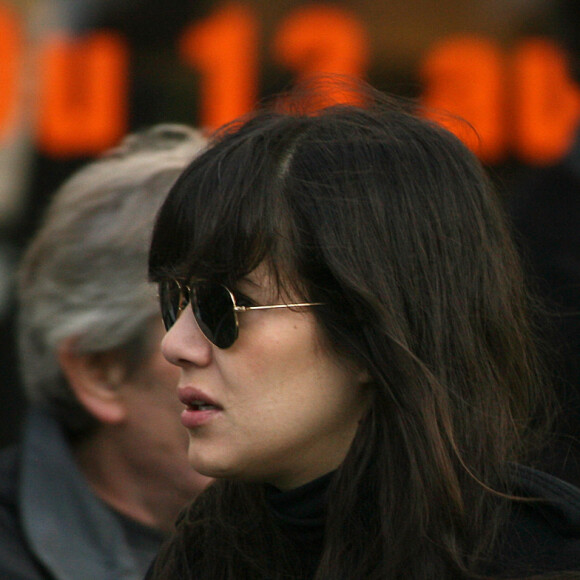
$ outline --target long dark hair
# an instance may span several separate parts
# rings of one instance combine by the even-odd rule
[[[281,284],[289,284],[307,300],[325,303],[314,312],[331,345],[367,368],[373,383],[373,401],[331,486],[324,549],[315,579],[467,578],[484,567],[507,517],[508,463],[523,460],[538,427],[538,408],[543,402],[527,311],[528,306],[520,269],[496,194],[476,157],[451,133],[368,89],[362,106],[333,106],[313,114],[293,110],[264,109],[219,134],[209,151],[194,161],[174,186],[159,214],[150,252],[150,276],[157,281],[169,276],[201,276],[232,283],[266,260]],[[183,514],[175,535],[158,558],[156,578],[266,579],[301,578],[292,550],[268,514],[261,485],[230,481],[218,482]]]

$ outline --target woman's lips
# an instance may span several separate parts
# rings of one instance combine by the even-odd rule
[[[188,429],[194,429],[206,424],[215,418],[223,409],[220,405],[203,392],[193,387],[186,387],[178,389],[178,398],[186,407],[181,416],[181,423]]]

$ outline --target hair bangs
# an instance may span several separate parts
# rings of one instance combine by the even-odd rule
[[[154,282],[169,277],[210,279],[231,284],[250,272],[267,259],[276,278],[280,279],[280,271],[287,271],[287,264],[281,265],[289,244],[288,223],[288,209],[282,190],[281,165],[266,152],[267,145],[260,135],[245,131],[215,143],[210,154],[204,154],[192,162],[173,187],[159,212],[152,240],[149,265],[149,276]]]

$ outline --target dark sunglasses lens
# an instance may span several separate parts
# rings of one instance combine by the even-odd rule
[[[194,314],[200,328],[206,337],[215,345],[223,349],[230,347],[235,341],[238,335],[237,323],[232,299],[227,289],[222,285],[209,282],[202,282],[195,285],[193,305]]]
[[[160,282],[158,288],[162,319],[165,327],[167,331],[174,325],[180,313],[180,307],[184,298],[180,287],[175,280],[165,280]]]

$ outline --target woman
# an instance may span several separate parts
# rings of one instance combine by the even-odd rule
[[[526,316],[526,300],[516,259],[497,200],[478,161],[451,133],[370,93],[363,94],[364,107],[340,106],[312,113],[264,111],[222,133],[208,151],[190,165],[172,189],[157,218],[150,255],[150,275],[159,285],[162,311],[167,330],[162,346],[165,357],[181,369],[179,396],[185,408],[181,419],[190,435],[190,461],[198,471],[221,480],[183,513],[171,542],[163,549],[150,573],[150,578],[251,579],[432,579],[513,576],[580,569],[579,490],[514,463],[525,460],[538,429],[538,409],[545,404]],[[547,479],[554,503],[534,501]],[[556,503],[563,489],[576,507]]]

